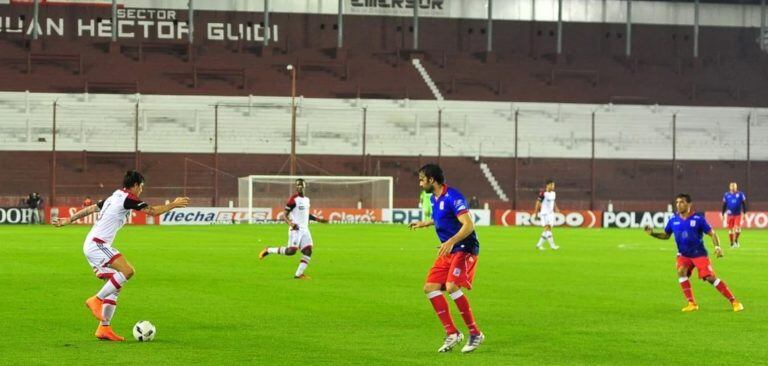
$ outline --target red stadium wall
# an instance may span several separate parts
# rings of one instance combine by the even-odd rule
[[[484,62],[485,22],[480,20],[424,18],[420,22],[420,52],[412,52],[411,18],[345,15],[345,50],[336,58],[336,16],[273,13],[269,21],[278,27],[278,41],[265,49],[258,41],[223,41],[207,39],[207,23],[224,23],[248,29],[262,21],[261,13],[200,11],[196,13],[196,40],[190,61],[185,39],[157,41],[157,23],[149,28],[149,37],[124,38],[110,48],[109,37],[90,37],[98,28],[77,37],[78,19],[88,22],[109,19],[109,8],[43,6],[40,18],[63,19],[64,36],[48,35],[30,46],[34,55],[74,55],[82,58],[82,73],[74,60],[33,60],[31,72],[27,74],[28,36],[3,30],[0,40],[0,90],[51,92],[82,92],[86,82],[105,91],[140,92],[149,94],[285,95],[288,89],[284,65],[291,63],[302,65],[298,83],[299,94],[309,97],[347,97],[359,95],[370,97],[432,99],[432,94],[407,60],[410,55],[426,59],[425,66],[447,99],[585,102],[624,102],[687,105],[768,105],[768,87],[759,76],[766,74],[766,56],[756,44],[758,29],[701,27],[700,59],[692,59],[692,31],[691,27],[639,25],[633,27],[633,58],[624,59],[624,26],[619,24],[570,23],[564,24],[563,56],[554,58],[556,23],[545,22],[494,21],[494,46],[497,62]],[[0,5],[0,17],[31,19],[31,7]],[[176,20],[165,29],[177,36],[179,23],[186,22],[186,12],[176,12]],[[201,70],[196,86],[194,82],[194,64]],[[141,35],[143,28],[135,26],[129,30]],[[138,45],[144,50],[139,61]]]
[[[484,158],[504,190],[514,202],[501,202],[472,158],[444,157],[439,160],[446,172],[448,183],[461,189],[467,197],[477,196],[481,203],[488,202],[493,209],[517,208],[530,210],[544,179],[551,178],[558,182],[558,204],[561,208],[573,210],[605,209],[608,202],[613,203],[615,210],[632,211],[664,211],[674,192],[687,192],[693,195],[699,210],[719,210],[721,197],[729,181],[736,180],[747,193],[751,210],[768,210],[768,188],[756,183],[768,181],[768,162],[752,162],[748,184],[746,163],[721,161],[678,161],[672,183],[672,162],[635,160],[596,160],[594,172],[594,198],[592,191],[592,161],[585,159],[519,159],[515,170],[515,160],[508,158]],[[163,200],[184,194],[193,197],[196,206],[214,206],[214,195],[218,190],[216,205],[226,206],[230,200],[237,202],[237,177],[253,174],[287,174],[287,155],[220,154],[218,159],[219,179],[214,185],[214,157],[209,154],[141,153],[139,167],[147,179],[146,197],[150,200]],[[125,171],[136,167],[135,156],[131,153],[57,152],[56,187],[56,203],[60,205],[78,205],[86,195],[96,198],[109,194],[118,186]],[[360,156],[299,156],[299,175],[381,175],[394,177],[395,207],[416,207],[419,192],[416,171],[424,163],[438,161],[437,157],[368,157],[364,162]],[[33,191],[40,192],[48,202],[51,195],[51,152],[0,152],[0,165],[4,167],[4,174],[0,178],[0,207],[16,205],[22,197]],[[515,191],[515,172],[518,176]]]

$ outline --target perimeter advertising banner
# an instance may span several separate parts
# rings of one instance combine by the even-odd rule
[[[650,226],[654,228],[664,228],[669,218],[673,216],[673,212],[647,212],[639,211],[627,212],[620,211],[616,212],[603,212],[603,227],[608,228],[643,228],[647,226]]]
[[[575,227],[594,228],[598,228],[602,226],[602,212],[598,211],[562,211],[555,215],[555,226]],[[509,226],[540,226],[540,222],[538,216],[534,219],[529,211],[513,210],[494,210],[494,222],[496,225]]]
[[[200,225],[248,223],[248,208],[228,208],[206,207],[187,207],[185,208],[176,209],[160,216],[160,225]],[[254,222],[266,222],[272,220],[272,208],[253,208],[251,215]]]
[[[381,209],[366,209],[344,208],[322,208],[320,209],[311,209],[311,214],[328,220],[333,223],[371,223],[384,222],[385,220]],[[282,221],[284,216],[284,210],[280,209],[275,217],[275,221]]]
[[[27,224],[32,223],[32,218],[33,214],[31,210],[27,208],[7,207],[0,207],[0,224]]]
[[[763,229],[768,228],[768,212],[748,212],[745,214],[741,215],[741,227],[747,229]],[[713,228],[720,229],[727,227],[720,212],[712,211],[705,212],[706,219]]]
[[[68,206],[57,206],[55,207],[46,208],[46,222],[50,223],[52,219],[63,218],[69,218],[77,212],[82,209],[82,207]],[[130,215],[129,213],[127,224],[134,225],[158,225],[160,221],[159,217],[152,216],[138,211],[130,210]],[[94,214],[83,218],[73,223],[75,224],[93,225],[98,214]]]
[[[421,209],[405,208],[396,208],[391,210],[387,209],[383,209],[384,217],[388,219],[384,221],[399,224],[407,224],[424,220]],[[491,226],[491,210],[471,209],[470,212],[473,217],[475,225],[480,226]]]

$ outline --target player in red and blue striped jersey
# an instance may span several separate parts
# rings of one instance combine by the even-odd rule
[[[722,214],[725,225],[728,229],[731,249],[740,247],[739,240],[741,232],[742,213],[746,213],[747,209],[746,202],[746,197],[744,193],[738,190],[738,186],[736,182],[730,182],[729,187],[729,191],[724,194],[723,199]]]
[[[470,337],[461,351],[465,353],[474,351],[484,340],[484,335],[477,326],[467,298],[461,288],[471,289],[479,251],[479,242],[474,229],[474,223],[466,199],[459,191],[446,185],[442,169],[436,164],[427,164],[419,170],[419,184],[424,191],[431,194],[432,214],[430,218],[409,225],[411,229],[426,227],[434,225],[439,239],[441,243],[437,258],[427,277],[424,290],[446,331],[446,337],[438,352],[448,352],[463,340],[464,336],[456,327],[451,317],[447,300],[441,291],[447,291],[456,304],[466,325],[469,329]]]
[[[732,307],[735,312],[741,311],[745,308],[740,302],[736,300],[732,293],[723,281],[716,276],[709,260],[707,251],[704,246],[703,235],[711,236],[717,258],[723,256],[718,237],[705,218],[703,214],[695,213],[692,209],[692,200],[689,194],[679,194],[676,198],[675,203],[678,213],[669,219],[663,233],[654,233],[651,227],[647,226],[644,230],[650,235],[659,239],[666,240],[674,235],[675,241],[678,249],[677,262],[677,270],[681,287],[688,302],[687,306],[682,309],[683,312],[695,311],[699,309],[693,295],[689,278],[696,267],[699,277],[713,285],[719,292],[731,302]]]

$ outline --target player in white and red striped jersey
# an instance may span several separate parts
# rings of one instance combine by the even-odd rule
[[[556,198],[555,183],[552,179],[546,181],[546,189],[540,193],[537,199],[532,217],[534,218],[538,215],[543,231],[539,240],[536,246],[540,250],[544,250],[544,241],[548,242],[551,249],[556,250],[560,248],[555,244],[552,233],[552,229],[555,225],[555,214],[560,212],[555,202]]]
[[[135,271],[133,267],[117,249],[112,246],[116,235],[119,230],[126,222],[132,210],[140,211],[150,215],[160,215],[175,208],[186,207],[189,201],[187,197],[178,197],[170,204],[155,206],[150,206],[139,198],[142,192],[145,178],[137,171],[128,171],[124,177],[122,189],[117,190],[107,198],[84,208],[70,217],[54,221],[53,225],[57,227],[65,226],[91,214],[98,213],[97,219],[87,236],[83,246],[83,251],[95,275],[106,282],[98,293],[86,300],[86,305],[100,322],[95,334],[97,338],[112,341],[121,341],[125,339],[114,333],[110,325],[112,317],[116,308],[116,300],[121,289],[128,280],[134,275]]]
[[[310,214],[310,199],[305,195],[306,183],[303,179],[297,179],[295,183],[296,185],[296,192],[288,199],[285,209],[284,221],[289,225],[289,240],[287,246],[279,247],[268,247],[263,249],[259,255],[259,259],[263,259],[270,254],[277,254],[291,256],[300,250],[303,254],[299,265],[295,273],[294,278],[299,279],[310,279],[304,273],[311,259],[313,243],[309,227],[309,221],[316,221],[322,223],[327,223],[328,221]]]

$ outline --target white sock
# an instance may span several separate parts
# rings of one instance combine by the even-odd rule
[[[270,247],[268,248],[267,249],[267,253],[272,254],[277,254],[284,255],[285,253],[285,248],[287,247]]]
[[[556,247],[556,245],[553,239],[553,236],[551,231],[547,231],[546,237],[548,242],[552,248]]]
[[[127,278],[120,272],[115,272],[112,277],[108,280],[106,282],[102,288],[97,294],[96,296],[100,299],[104,300],[109,296],[119,291],[122,287],[125,282],[127,282]]]
[[[102,306],[102,317],[103,319],[100,324],[103,326],[109,326],[112,318],[116,309],[116,304],[117,298],[119,294],[119,290],[118,292],[112,294],[104,298],[104,302]]]
[[[311,258],[312,257],[303,254],[299,265],[296,271],[295,275],[296,277],[301,276],[307,267]]]
[[[537,247],[542,247],[543,244],[546,239],[545,233],[544,231],[541,235],[537,244]]]

